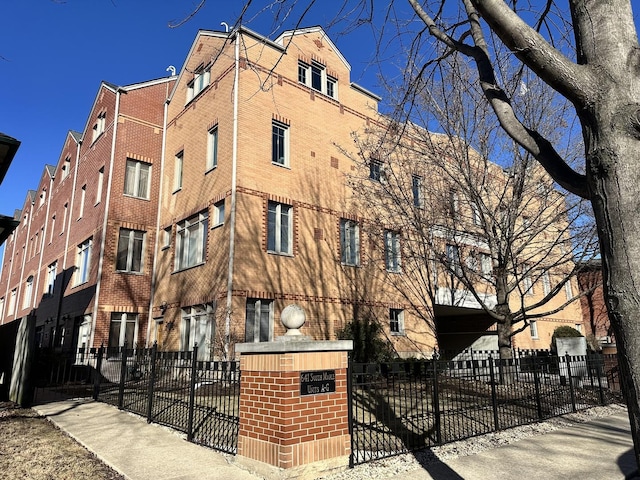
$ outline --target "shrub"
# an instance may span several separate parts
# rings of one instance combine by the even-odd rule
[[[570,326],[565,325],[556,328],[552,336],[551,343],[551,350],[555,353],[557,352],[556,343],[556,338],[561,338],[584,337],[579,331],[574,328]]]
[[[345,339],[353,341],[353,350],[352,357],[354,362],[360,363],[388,361],[396,357],[393,348],[386,338],[382,337],[382,329],[380,325],[376,320],[369,316],[364,316],[366,317],[353,319],[345,325],[343,329],[339,330],[336,335],[338,339]]]

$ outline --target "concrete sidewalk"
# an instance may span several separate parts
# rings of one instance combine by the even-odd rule
[[[467,456],[428,465],[392,476],[378,476],[376,480],[481,480],[525,478],[529,480],[597,480],[638,479],[628,418],[625,412],[543,434],[522,439],[511,444]],[[234,462],[227,461],[228,457],[208,448],[191,443],[169,428],[147,423],[143,418],[123,411],[103,403],[80,399],[55,402],[32,407],[40,414],[45,416],[114,469],[131,480],[185,480],[189,479],[252,480],[263,478],[247,471]],[[356,466],[365,473],[366,466]]]

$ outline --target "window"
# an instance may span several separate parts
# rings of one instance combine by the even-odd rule
[[[288,205],[270,201],[268,202],[267,235],[267,251],[284,254],[292,254],[291,242],[292,222],[292,207]]]
[[[480,253],[479,255],[480,261],[480,265],[481,273],[484,275],[491,275],[492,271],[492,259],[490,255],[485,253]]]
[[[96,204],[100,203],[102,195],[104,178],[104,167],[102,167],[98,172],[98,177],[96,190],[95,203]]]
[[[522,283],[525,294],[529,295],[533,295],[534,292],[532,279],[531,276],[530,267],[524,264],[521,268],[521,273]]]
[[[100,135],[104,132],[106,125],[106,112],[102,112],[104,113],[99,114],[93,127],[92,132],[92,142],[95,142]]]
[[[174,160],[174,169],[173,190],[174,192],[178,191],[182,188],[184,152],[182,151],[175,155]]]
[[[187,97],[187,102],[191,101],[194,98],[208,86],[210,82],[210,67],[205,68],[201,67],[197,69],[193,80],[188,84]]]
[[[61,229],[60,233],[62,234],[65,230],[66,225],[67,221],[68,213],[68,203],[65,203],[63,207],[63,217],[62,222]]]
[[[46,189],[43,189],[43,190],[40,195],[39,200],[39,207],[43,205],[45,203],[46,199]]]
[[[91,249],[92,243],[92,239],[89,239],[77,246],[76,274],[75,281],[75,285],[79,285],[87,282],[89,277],[89,269]]]
[[[23,299],[23,303],[22,308],[25,309],[30,307],[32,299],[33,293],[33,282],[34,278],[33,276],[29,276],[26,281]]]
[[[15,288],[11,290],[9,299],[8,310],[8,315],[13,315],[15,314],[16,304],[17,292],[17,288],[16,290]]]
[[[476,202],[471,202],[471,205],[472,221],[474,225],[479,226],[482,224],[482,220],[480,208]]]
[[[389,310],[390,330],[391,333],[396,335],[404,333],[404,311],[400,309],[393,309],[393,308]]]
[[[359,227],[356,221],[344,219],[340,219],[340,235],[341,257],[342,263],[346,265],[359,266]]]
[[[449,213],[452,218],[456,218],[458,216],[459,210],[459,197],[457,192],[453,191],[451,191],[449,195]]]
[[[577,323],[575,324],[575,328],[578,332],[582,333],[582,329],[583,325],[581,323]]]
[[[549,272],[545,271],[542,276],[542,281],[543,293],[545,296],[549,294],[551,290],[551,285]]]
[[[282,123],[274,121],[272,124],[272,163],[284,166],[289,166],[288,140],[289,132],[289,127]]]
[[[80,194],[80,198],[79,203],[80,201],[78,219],[82,218],[84,214],[84,210],[86,195],[86,184],[82,186]]]
[[[6,298],[2,297],[0,299],[0,319],[3,319],[4,315],[5,299]]]
[[[400,257],[401,253],[400,248],[400,235],[398,232],[390,231],[385,231],[385,263],[387,271],[396,272],[400,272]]]
[[[530,334],[532,339],[536,339],[540,338],[538,336],[537,322],[535,320],[531,320],[529,323]]]
[[[298,67],[298,79],[299,83],[303,84],[332,98],[337,98],[337,78],[327,74],[325,66],[319,63],[314,61],[309,64],[299,60]]]
[[[198,349],[197,360],[202,361],[210,360],[213,347],[214,336],[213,309],[211,305],[198,305],[182,309],[181,326],[181,351],[192,350],[197,343]]]
[[[54,291],[55,281],[57,274],[57,261],[47,266],[47,273],[46,277],[45,292],[44,290],[45,295],[53,295]]]
[[[108,345],[111,348],[115,348],[124,346],[131,347],[133,346],[136,338],[137,316],[136,314],[128,313],[112,312],[111,317]]]
[[[419,207],[423,207],[422,183],[422,177],[416,175],[412,175],[412,188],[413,202],[414,206]]]
[[[124,194],[130,196],[145,199],[149,199],[151,175],[151,165],[146,163],[130,159],[127,159],[126,164],[125,181]]]
[[[62,168],[62,171],[61,180],[63,180],[67,178],[70,172],[71,161],[70,157],[66,157],[64,161]]]
[[[446,254],[447,266],[453,273],[457,275],[461,275],[462,271],[461,272],[460,254],[459,249],[456,245],[447,244],[446,247]]]
[[[162,243],[162,248],[164,249],[169,247],[171,242],[172,227],[167,227],[163,230]]]
[[[53,240],[54,234],[55,233],[55,229],[56,215],[53,215],[51,219],[50,235],[49,242],[50,244]]]
[[[569,280],[565,283],[564,287],[567,301],[573,299],[573,295],[571,281]]]
[[[265,342],[270,340],[272,336],[272,312],[273,302],[272,300],[248,298],[246,305],[245,338],[245,342]]]
[[[382,161],[375,159],[371,159],[369,163],[369,179],[380,182],[382,180],[383,170]]]
[[[116,268],[119,271],[134,272],[141,272],[143,265],[143,250],[144,246],[145,232],[121,228],[118,243],[117,251]]]
[[[204,262],[206,250],[208,221],[208,213],[204,211],[177,224],[176,237],[176,248],[175,262],[176,271],[194,266]]]
[[[225,212],[225,200],[218,201],[214,205],[214,218],[213,227],[217,227],[224,224]]]
[[[217,167],[218,161],[218,127],[216,126],[208,131],[207,146],[207,152],[206,169],[207,171]]]

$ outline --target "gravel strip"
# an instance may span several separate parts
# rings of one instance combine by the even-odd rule
[[[622,404],[609,404],[611,405],[594,407],[575,413],[567,414],[544,421],[528,425],[516,427],[434,447],[420,451],[379,460],[356,466],[352,469],[322,477],[317,480],[355,480],[376,478],[380,479],[410,471],[435,462],[448,460],[454,458],[476,454],[485,450],[513,443],[521,439],[550,432],[561,428],[565,428],[580,423],[626,411],[626,407]]]

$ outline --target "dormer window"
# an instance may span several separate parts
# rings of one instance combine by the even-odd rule
[[[326,67],[318,62],[314,61],[309,64],[299,60],[298,67],[298,79],[299,83],[303,84],[332,98],[337,98],[337,79],[327,74]]]
[[[200,67],[197,69],[193,79],[188,85],[187,96],[187,102],[191,101],[195,97],[200,93],[209,85],[210,81],[210,66],[206,67]]]

